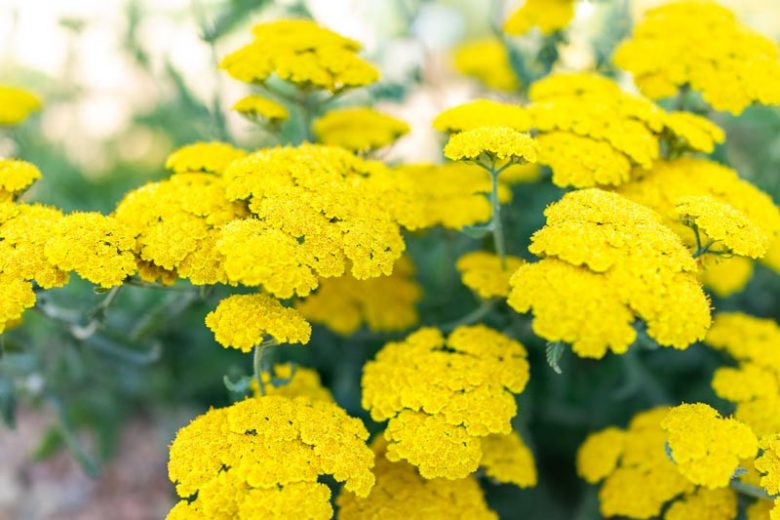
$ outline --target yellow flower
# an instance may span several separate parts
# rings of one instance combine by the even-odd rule
[[[216,309],[208,314],[205,319],[206,326],[214,332],[216,341],[225,347],[236,348],[246,352],[261,344],[267,335],[280,343],[308,343],[312,328],[296,310],[284,307],[278,300],[265,294],[240,294],[230,296],[220,301]]]
[[[760,485],[772,496],[780,494],[780,434],[763,437],[760,441],[760,447],[763,453],[755,461],[755,468],[761,475]]]
[[[739,312],[720,312],[716,317],[706,337],[706,343],[711,346],[725,351],[737,360],[753,362],[780,372],[780,352],[776,347],[780,342],[780,326],[771,319],[764,319],[752,316]]]
[[[454,50],[454,66],[460,73],[474,78],[491,88],[508,92],[516,91],[520,87],[520,82],[511,65],[509,53],[503,42],[499,38],[490,37],[464,43]]]
[[[451,160],[478,160],[482,155],[503,161],[536,162],[537,152],[535,141],[528,135],[508,127],[498,126],[487,126],[464,131],[451,136],[444,149],[444,155]]]
[[[758,499],[746,508],[746,520],[778,520],[770,516],[771,511],[773,508],[773,502],[766,500]],[[776,503],[780,504],[780,500]],[[780,514],[780,509],[778,511]]]
[[[432,519],[497,520],[498,516],[489,509],[477,480],[471,476],[461,479],[423,479],[413,466],[402,461],[392,463],[386,456],[386,443],[379,437],[374,443],[374,450],[377,457],[375,471],[377,481],[370,494],[364,499],[343,491],[337,499],[339,510],[339,518],[343,520],[360,520],[371,518],[386,520],[425,520]]]
[[[670,132],[679,142],[679,146],[695,151],[710,153],[714,150],[714,146],[724,142],[725,138],[725,133],[721,128],[709,120],[701,116],[687,112],[681,111],[676,111],[666,114],[664,123],[666,127]]]
[[[355,152],[366,152],[382,148],[392,143],[410,131],[409,125],[401,120],[367,107],[333,109],[314,122],[312,128],[317,140],[327,145],[339,146]]]
[[[169,155],[166,161],[166,167],[176,173],[187,172],[202,172],[218,174],[222,174],[230,163],[246,155],[245,151],[238,149],[227,143],[215,141],[211,142],[200,142],[182,146]]]
[[[603,430],[590,434],[577,451],[576,460],[577,474],[590,483],[596,483],[602,480],[615,471],[625,448],[627,435],[625,431],[614,427],[610,427]]]
[[[371,471],[375,456],[365,444],[368,434],[361,421],[350,417],[336,405],[326,401],[270,395],[245,400],[222,409],[212,409],[180,430],[170,447],[169,475],[181,499],[168,518],[207,518],[211,519],[256,518],[282,519],[293,518],[330,519],[333,515],[329,487],[317,481],[321,475],[331,475],[348,490],[362,497],[368,496],[375,481]]]
[[[379,76],[378,70],[356,54],[361,48],[356,41],[343,37],[308,20],[279,20],[257,25],[253,29],[255,41],[228,55],[221,61],[220,66],[236,79],[248,83],[262,83],[274,74],[280,78],[304,88],[318,88],[336,92],[349,88],[367,85],[377,80]]]
[[[741,459],[755,456],[758,446],[758,441],[749,427],[734,419],[720,417],[717,411],[703,403],[681,405],[671,409],[660,425],[667,433],[670,452],[681,473],[693,483],[712,489],[727,487]]]
[[[424,478],[463,478],[477,469],[482,455],[481,438],[493,434],[509,434],[511,430],[510,420],[517,413],[513,394],[523,390],[528,380],[529,370],[524,346],[496,331],[481,325],[458,327],[445,339],[437,328],[423,328],[407,337],[404,341],[387,343],[374,360],[364,366],[362,381],[362,403],[376,421],[390,420],[384,435],[389,443],[387,457],[392,461],[403,459],[418,467]]]
[[[278,364],[273,367],[274,378],[285,380],[282,384],[275,386],[270,373],[266,371],[261,374],[265,387],[265,395],[278,395],[290,398],[301,397],[329,402],[335,402],[331,393],[327,388],[323,386],[319,375],[316,370],[302,367],[295,367],[291,364]],[[253,378],[249,387],[255,397],[261,397],[259,385],[256,378]]]
[[[52,237],[46,242],[44,250],[46,257],[52,264],[65,271],[74,271],[83,278],[104,288],[114,287],[122,284],[125,279],[136,272],[137,268],[134,253],[136,242],[134,233],[129,227],[113,217],[94,212],[75,212],[61,219],[53,229]]]
[[[739,114],[751,103],[773,104],[780,103],[780,66],[776,44],[740,23],[732,12],[712,1],[684,0],[669,3],[649,11],[635,27],[632,37],[620,45],[613,58],[616,65],[632,73],[639,88],[652,99],[673,96],[681,86],[688,85],[702,96],[713,108]],[[719,38],[712,38],[712,34],[718,34]]]
[[[34,165],[25,161],[0,158],[0,199],[7,198],[2,195],[7,194],[12,197],[24,191],[42,176],[39,169]]]
[[[505,32],[511,35],[520,35],[528,32],[536,26],[543,34],[547,35],[563,29],[567,26],[574,17],[575,11],[575,0],[526,0],[521,7],[514,12],[505,22],[503,28]]]
[[[0,274],[0,335],[15,323],[20,320],[25,310],[34,306],[36,302],[36,296],[31,283],[20,279],[8,276],[4,274]]]
[[[746,286],[753,274],[753,263],[749,260],[742,257],[720,258],[710,255],[700,258],[700,279],[705,286],[712,290],[713,293],[721,297],[727,297],[742,290]]]
[[[756,258],[763,256],[767,250],[769,238],[763,230],[745,215],[728,204],[705,195],[684,197],[677,200],[676,209],[678,216],[687,226],[694,227],[702,232],[704,244],[710,241],[715,245],[711,250],[715,252],[734,254],[747,257]]]
[[[462,282],[476,293],[480,298],[487,299],[497,297],[506,297],[509,293],[509,281],[513,273],[525,262],[521,259],[513,256],[505,257],[505,265],[502,266],[500,258],[494,254],[482,251],[475,251],[465,254],[457,260],[456,267],[461,274]]]
[[[523,441],[519,434],[513,432],[506,435],[491,435],[482,438],[481,446],[482,452],[482,458],[480,464],[484,469],[487,476],[501,483],[511,483],[521,488],[525,488],[535,486],[537,482],[537,474],[533,454]]]
[[[539,153],[538,163],[549,166],[552,171],[552,182],[559,186],[586,187],[596,185],[617,185],[630,180],[631,162],[625,155],[607,143],[567,132],[553,131],[536,136]]]
[[[511,291],[507,302],[518,312],[534,311],[533,329],[536,333],[547,340],[571,343],[574,351],[582,357],[602,358],[608,349],[616,353],[624,353],[637,336],[633,328],[634,315],[646,321],[648,334],[661,345],[683,349],[704,336],[710,324],[709,302],[696,278],[696,264],[677,236],[662,224],[657,214],[616,194],[596,189],[587,189],[569,193],[546,209],[547,224],[533,235],[529,251],[545,258],[539,262],[521,266],[510,280]]]
[[[497,126],[507,127],[524,133],[531,129],[531,120],[527,110],[517,105],[484,99],[477,99],[448,109],[440,113],[433,121],[433,125],[436,130],[444,132],[455,133],[482,127]]]
[[[736,492],[730,489],[713,489],[699,488],[694,491],[685,495],[679,500],[675,501],[664,515],[664,520],[732,520],[737,517],[738,509],[738,504]]]
[[[36,95],[26,90],[16,87],[4,85],[0,85],[0,126],[5,126],[16,125],[24,121],[31,113],[39,111],[41,107],[41,101]]]
[[[231,108],[251,120],[266,120],[272,123],[277,123],[288,119],[289,113],[285,106],[271,99],[257,95],[247,95],[235,103]]]
[[[414,266],[407,258],[402,257],[394,268],[393,274],[365,280],[357,280],[349,275],[322,281],[316,293],[296,302],[296,309],[308,320],[313,323],[321,323],[333,331],[343,335],[349,335],[358,330],[363,323],[372,331],[383,332],[405,330],[420,321],[415,305],[422,295],[421,287],[414,280]]]

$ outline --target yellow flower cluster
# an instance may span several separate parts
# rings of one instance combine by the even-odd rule
[[[224,176],[229,200],[246,203],[252,214],[247,218],[229,223],[222,230],[216,249],[224,256],[224,267],[231,282],[254,286],[261,285],[277,297],[306,296],[318,285],[318,278],[342,276],[350,264],[350,273],[358,280],[391,274],[393,265],[406,247],[399,229],[402,224],[409,229],[419,227],[421,216],[412,195],[411,187],[397,178],[381,163],[363,160],[340,148],[305,144],[300,146],[261,150],[231,164]]]
[[[457,260],[456,267],[461,274],[462,283],[471,289],[481,298],[486,299],[500,297],[507,298],[510,289],[509,282],[512,275],[524,262],[521,258],[510,256],[505,257],[503,265],[501,260],[497,255],[483,251],[475,251],[465,254]]]
[[[683,493],[691,493],[695,488],[679,471],[666,454],[665,447],[666,435],[659,425],[668,412],[667,408],[657,408],[637,414],[631,421],[626,430],[611,427],[590,435],[580,447],[577,454],[577,473],[591,484],[604,480],[599,492],[600,511],[605,517],[620,516],[631,518],[646,519],[658,516],[665,504]]]
[[[635,315],[646,322],[648,334],[661,345],[683,349],[704,336],[710,324],[709,302],[696,278],[696,264],[678,237],[662,224],[658,214],[617,194],[596,189],[586,189],[569,193],[546,209],[547,225],[533,235],[530,251],[544,259],[520,267],[510,280],[511,291],[507,302],[518,312],[534,311],[533,328],[536,334],[549,340],[570,343],[575,353],[583,357],[602,358],[609,349],[616,353],[624,353],[637,337],[633,325]]]
[[[452,160],[467,160],[476,161],[485,156],[490,157],[492,161],[504,164],[511,162],[536,162],[537,154],[536,144],[528,134],[520,132],[510,127],[496,126],[484,126],[457,133],[451,136],[444,149],[444,156]]]
[[[662,428],[667,432],[670,453],[680,472],[693,483],[711,489],[727,487],[742,459],[755,457],[758,447],[758,442],[755,435],[748,426],[732,418],[722,418],[716,410],[703,403],[681,405],[671,409],[661,423]]]
[[[339,146],[355,152],[367,152],[382,148],[391,144],[410,131],[409,125],[401,120],[367,107],[356,107],[331,110],[313,123],[312,129],[318,141],[327,145]]]
[[[484,99],[477,99],[455,106],[440,113],[432,122],[435,129],[442,132],[455,133],[487,126],[498,126],[507,127],[522,132],[528,132],[532,126],[530,115],[526,109],[517,105]]]
[[[664,520],[734,520],[738,513],[738,502],[736,493],[732,490],[724,488],[710,489],[701,487],[690,493],[686,493],[681,499],[674,502],[664,515]]]
[[[247,95],[235,103],[231,108],[250,120],[257,121],[264,120],[273,123],[278,123],[289,118],[289,112],[285,106],[271,99],[258,95]]]
[[[637,172],[632,173],[632,165],[648,170],[659,157],[661,136],[667,136],[677,148],[711,152],[715,144],[724,140],[724,134],[717,126],[700,116],[680,112],[667,113],[647,99],[625,93],[613,80],[591,73],[558,73],[532,84],[530,95],[532,102],[528,109],[534,127],[538,132],[539,162],[550,166],[553,171],[553,182],[560,186],[588,187],[596,185],[618,185],[629,181]]]
[[[273,377],[284,380],[284,384],[275,387],[270,373],[266,371],[262,372],[261,376],[265,385],[265,395],[280,395],[288,398],[305,397],[314,400],[330,402],[335,402],[329,390],[323,386],[319,375],[316,370],[300,367],[295,367],[291,364],[278,364],[273,367]],[[249,387],[256,398],[261,396],[259,385],[257,379],[253,378]]]
[[[491,181],[488,174],[479,166],[462,163],[448,163],[443,165],[425,164],[415,164],[399,166],[394,172],[398,181],[415,187],[415,203],[420,214],[420,227],[427,228],[439,225],[451,229],[459,230],[466,226],[489,220],[492,213],[491,206],[486,196],[491,190]],[[511,190],[507,184],[509,176],[515,168],[521,168],[526,165],[515,165],[505,170],[499,178],[498,193],[500,203],[508,203],[511,199]]]
[[[254,41],[223,58],[220,64],[231,76],[245,83],[263,83],[272,75],[305,88],[317,88],[337,92],[349,88],[367,85],[377,80],[379,76],[378,70],[358,56],[359,43],[322,27],[311,21],[301,20],[280,20],[256,25],[253,29]]]
[[[440,519],[467,520],[497,520],[498,516],[488,508],[482,491],[477,480],[471,476],[455,480],[441,478],[433,479],[422,478],[413,466],[402,461],[392,462],[386,457],[386,443],[380,437],[373,443],[376,456],[376,483],[370,494],[363,499],[351,493],[342,492],[337,499],[340,520],[360,520],[371,519],[394,520],[417,520]]]
[[[511,434],[510,420],[517,413],[513,394],[523,391],[530,375],[524,347],[519,343],[488,327],[478,325],[457,327],[446,340],[437,328],[424,328],[408,336],[404,341],[387,343],[374,360],[364,365],[362,381],[362,403],[376,421],[390,420],[384,434],[388,442],[387,458],[393,462],[404,459],[418,468],[424,478],[463,478],[476,470],[482,457],[481,439],[491,434]]]
[[[720,367],[715,373],[712,384],[716,394],[725,399],[737,403],[735,418],[749,425],[758,436],[768,435],[780,432],[780,351],[776,348],[780,343],[780,327],[772,320],[759,318],[737,312],[722,312],[717,314],[705,340],[708,345],[724,351],[740,363],[738,367]]]
[[[760,442],[760,446],[762,453],[755,461],[755,468],[761,475],[760,485],[771,495],[780,495],[780,434],[763,437]]]
[[[64,271],[73,271],[83,278],[101,287],[108,288],[121,285],[126,278],[137,271],[135,255],[136,240],[132,229],[118,219],[95,212],[75,212],[61,219],[51,229],[52,234],[45,244],[44,252],[49,262]]]
[[[421,287],[414,280],[414,266],[406,257],[402,257],[396,264],[391,276],[382,276],[366,280],[358,280],[350,275],[322,280],[316,293],[296,302],[296,308],[304,318],[313,323],[320,323],[339,334],[348,335],[357,331],[364,322],[371,331],[383,332],[403,330],[414,325],[420,320],[415,305],[422,295]]]
[[[31,114],[41,109],[41,101],[37,96],[30,92],[21,88],[5,85],[0,85],[0,126],[5,126],[16,125],[24,121]]]
[[[525,0],[522,6],[518,9],[505,21],[503,29],[507,34],[516,35],[524,34],[536,27],[545,35],[564,29],[574,17],[576,0]]]
[[[169,513],[169,520],[214,519],[286,519],[291,518],[330,519],[333,514],[329,488],[317,479],[322,475],[331,475],[348,490],[365,498],[370,492],[375,480],[371,469],[374,463],[374,455],[365,443],[368,433],[360,420],[352,418],[336,405],[326,401],[270,395],[245,400],[225,408],[211,410],[180,430],[170,447],[169,476],[182,500]]]
[[[32,185],[37,180],[41,177],[41,172],[36,166],[28,162],[19,160],[0,158],[0,201],[4,201],[12,199]]]
[[[245,151],[238,149],[227,143],[215,141],[211,142],[200,142],[182,146],[169,155],[166,161],[166,167],[175,173],[198,172],[203,172],[217,174],[222,174],[230,163],[246,155]]]
[[[687,86],[700,93],[713,108],[739,114],[751,103],[773,104],[780,103],[780,67],[777,44],[739,23],[731,11],[710,0],[683,0],[670,3],[648,11],[634,29],[632,37],[621,44],[613,57],[616,65],[633,73],[636,84],[650,98],[661,98],[675,95],[680,87]]]
[[[520,82],[511,65],[509,53],[506,46],[500,39],[492,37],[467,42],[459,47],[454,51],[454,64],[456,69],[463,74],[474,78],[491,88],[508,92],[516,91],[520,87]]]
[[[220,301],[216,309],[208,314],[205,319],[206,326],[214,332],[216,341],[225,347],[237,348],[245,352],[262,343],[265,337],[269,336],[279,343],[308,343],[311,332],[311,327],[297,310],[284,307],[277,299],[265,294],[234,294]]]
[[[525,444],[519,434],[513,432],[506,435],[497,434],[483,437],[481,445],[482,451],[482,458],[480,464],[487,476],[501,483],[511,483],[521,488],[525,488],[535,486],[537,482],[537,475],[535,463],[532,452]]]
[[[706,195],[684,197],[677,200],[676,207],[679,218],[687,225],[695,228],[703,236],[703,240],[718,245],[711,249],[721,254],[733,254],[753,258],[758,258],[766,254],[769,238],[760,227],[751,221],[746,215],[727,204]]]

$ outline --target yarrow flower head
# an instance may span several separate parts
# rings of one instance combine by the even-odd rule
[[[182,500],[169,513],[168,519],[240,519],[261,518],[278,519],[295,518],[330,519],[333,514],[328,486],[317,481],[323,475],[331,475],[349,491],[364,498],[370,493],[375,479],[371,469],[374,463],[374,455],[365,443],[368,433],[360,420],[349,417],[341,408],[329,402],[302,397],[288,398],[277,394],[254,398],[250,398],[225,408],[211,410],[180,430],[170,447],[169,476]]]
[[[528,380],[529,371],[525,348],[519,343],[483,325],[457,327],[446,340],[437,328],[423,328],[407,337],[404,341],[388,343],[371,362],[365,365],[362,378],[363,404],[375,421],[389,420],[384,436],[388,443],[387,458],[393,462],[403,459],[416,466],[424,478],[463,478],[476,470],[482,456],[481,439],[491,434],[509,434],[511,430],[510,420],[517,413],[513,394],[523,390]]]
[[[34,165],[25,161],[0,158],[0,200],[8,200],[13,198],[31,186],[37,180],[41,177],[41,171]]]
[[[16,125],[22,122],[26,119],[33,113],[41,110],[41,101],[36,95],[24,89],[6,85],[0,85],[0,126],[7,126]]]
[[[661,345],[682,349],[703,338],[710,323],[709,302],[696,278],[696,263],[678,237],[661,223],[660,217],[651,210],[615,194],[596,189],[587,189],[569,193],[546,209],[547,225],[533,235],[530,251],[544,259],[520,267],[510,280],[511,291],[507,302],[518,312],[534,311],[533,326],[535,333],[550,341],[561,341],[572,344],[574,352],[583,357],[602,358],[608,349],[616,353],[624,353],[637,337],[633,324],[635,316],[646,321],[648,334]]]
[[[564,29],[574,17],[576,0],[526,0],[505,22],[503,28],[505,32],[511,35],[520,35],[529,32],[532,28],[537,28],[545,35]]]
[[[436,130],[444,132],[455,133],[482,127],[497,126],[507,127],[522,132],[530,131],[532,124],[530,116],[526,109],[517,105],[484,99],[477,99],[448,109],[440,113],[433,121],[433,125]]]
[[[761,475],[760,485],[766,490],[769,495],[780,495],[780,433],[763,437],[760,441],[759,445],[762,451],[761,455],[755,460],[755,468]]]
[[[469,160],[476,161],[483,157],[489,157],[494,164],[499,163],[505,164],[511,162],[536,162],[537,150],[535,142],[528,134],[520,132],[509,127],[499,126],[486,126],[464,131],[451,136],[444,149],[444,155],[450,160]]]
[[[266,121],[274,124],[279,123],[288,119],[289,113],[286,107],[278,102],[263,96],[253,94],[243,97],[232,106],[233,110],[252,121]]]
[[[671,409],[660,425],[668,435],[668,443],[671,455],[680,472],[693,483],[712,489],[727,487],[742,459],[755,457],[758,447],[758,442],[754,434],[748,426],[732,418],[722,418],[716,410],[703,403],[681,405]]]
[[[192,172],[203,172],[217,174],[222,174],[230,163],[246,155],[245,151],[238,149],[227,143],[214,141],[210,142],[200,142],[182,146],[169,155],[166,161],[166,167],[175,173]]]
[[[520,257],[507,256],[503,263],[497,255],[483,251],[475,251],[465,254],[457,260],[456,267],[461,274],[462,283],[471,289],[481,298],[486,299],[498,297],[507,297],[510,289],[509,280],[513,274],[524,262]]]
[[[277,395],[292,398],[301,397],[328,402],[335,403],[331,392],[322,384],[320,376],[316,370],[292,365],[292,364],[276,364],[271,371],[264,371],[260,374],[265,386],[265,395]],[[261,391],[257,379],[253,378],[249,386],[255,397],[261,397]]]
[[[725,139],[725,133],[720,127],[708,119],[699,115],[683,111],[672,111],[665,116],[665,125],[672,140],[671,146],[677,151],[685,149],[707,153],[713,152],[715,145],[723,143]]]
[[[679,88],[686,86],[702,94],[704,100],[717,110],[725,110],[737,115],[752,103],[773,104],[780,103],[780,65],[777,45],[739,22],[731,11],[711,0],[684,0],[669,3],[648,11],[634,29],[633,35],[619,46],[614,56],[615,65],[633,73],[635,82],[643,93],[654,99],[674,96]],[[712,38],[713,33],[720,36],[716,39]]]
[[[526,445],[520,435],[514,431],[506,435],[496,434],[483,437],[481,442],[482,456],[480,465],[488,477],[500,483],[510,483],[522,488],[535,486],[537,482],[537,474],[536,467],[532,452]]]
[[[493,37],[481,39],[467,42],[457,48],[454,53],[454,66],[462,74],[475,78],[490,88],[508,92],[516,91],[520,87],[520,82],[511,65],[509,52],[506,46],[500,39]]]
[[[308,343],[311,332],[311,327],[296,309],[284,307],[277,299],[265,294],[236,294],[221,300],[216,309],[207,315],[205,321],[208,328],[214,332],[216,341],[225,347],[236,348],[246,352],[260,345],[267,336],[279,343]]]
[[[253,42],[228,55],[221,61],[220,66],[236,79],[248,83],[263,83],[273,75],[304,88],[315,88],[338,92],[345,89],[367,85],[377,80],[379,76],[378,70],[358,56],[359,43],[320,26],[309,20],[278,20],[257,25],[253,28],[254,38]]]
[[[339,146],[355,152],[366,152],[382,148],[391,144],[410,131],[409,125],[404,121],[367,107],[357,107],[331,110],[313,123],[312,129],[318,141],[327,145]]]

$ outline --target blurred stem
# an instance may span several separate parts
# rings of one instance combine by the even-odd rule
[[[493,310],[496,304],[496,300],[491,299],[489,300],[482,300],[480,306],[479,306],[467,314],[455,321],[442,325],[439,327],[442,331],[447,332],[452,330],[460,326],[473,324],[479,321]]]
[[[495,248],[500,260],[502,269],[505,269],[506,259],[506,249],[501,216],[501,208],[498,193],[498,173],[493,166],[490,170],[491,180],[491,194],[492,216],[493,223],[492,228]]]
[[[266,395],[266,389],[265,384],[262,377],[262,366],[263,356],[265,349],[265,345],[261,344],[254,347],[254,360],[253,364],[254,370],[254,375],[258,384],[258,388],[261,395],[264,396]]]
[[[771,501],[777,498],[770,495],[762,488],[749,484],[733,478],[730,482],[730,487],[734,490],[741,494],[758,499]]]

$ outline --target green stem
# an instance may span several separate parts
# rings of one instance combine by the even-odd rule
[[[749,484],[743,482],[733,478],[730,482],[730,487],[734,490],[741,494],[758,499],[771,501],[777,498],[770,495],[762,488]]]
[[[480,306],[470,312],[457,320],[443,325],[439,327],[442,331],[447,332],[463,325],[469,325],[477,322],[492,311],[496,303],[496,300],[483,300],[480,305]]]
[[[262,377],[262,368],[263,354],[265,350],[265,345],[261,343],[260,345],[255,346],[254,351],[254,375],[257,381],[259,390],[261,395],[266,395],[266,389],[265,384]]]
[[[711,248],[716,241],[714,240],[709,240],[706,244],[702,245],[699,243],[696,251],[692,255],[694,259],[695,259],[707,253]],[[698,233],[697,236],[698,238]]]
[[[506,251],[501,214],[501,210],[498,192],[498,178],[501,170],[496,170],[494,166],[489,169],[492,183],[491,188],[491,194],[490,198],[492,207],[492,230],[496,252],[500,259],[502,269],[506,268]]]

